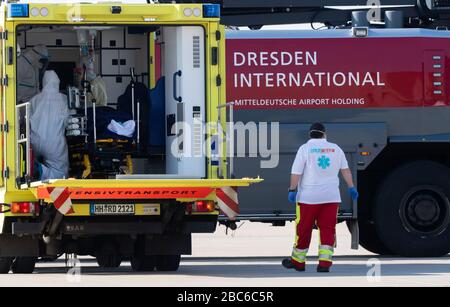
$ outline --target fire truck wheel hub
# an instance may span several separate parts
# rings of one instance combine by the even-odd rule
[[[400,213],[404,227],[410,232],[420,235],[438,235],[446,229],[449,223],[450,211],[449,201],[445,194],[433,187],[417,187],[408,192],[403,199],[400,209]]]

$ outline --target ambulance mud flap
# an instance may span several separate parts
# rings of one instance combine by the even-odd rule
[[[0,234],[0,257],[39,257],[39,241],[37,237],[27,236],[20,237],[15,235],[9,234]]]
[[[185,215],[185,207],[176,202],[172,202],[174,203],[167,205],[163,207],[162,219],[163,225],[163,233],[179,233],[181,229]]]

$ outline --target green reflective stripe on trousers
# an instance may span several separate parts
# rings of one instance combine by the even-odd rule
[[[320,245],[319,248],[319,261],[324,261],[331,262],[334,252],[334,247],[327,245]]]
[[[294,248],[292,254],[292,255],[299,256],[306,256],[308,252],[308,249],[302,249],[304,250]]]
[[[306,262],[307,252],[308,254],[308,249],[304,249],[302,250],[294,248],[292,254],[291,258],[300,263],[302,263]]]
[[[322,245],[320,246],[319,247],[319,253],[322,254],[333,255],[334,251],[334,248],[331,246],[326,245]]]
[[[322,255],[328,255],[332,256],[334,253],[333,251],[323,250],[319,250],[319,254]]]
[[[306,261],[306,256],[298,256],[300,257],[295,256],[291,256],[292,259],[299,263],[305,263]]]
[[[332,260],[333,255],[329,254],[322,254],[322,252],[319,256],[319,261],[327,261],[331,262]]]
[[[297,246],[299,239],[299,237],[297,233],[297,227],[300,222],[301,216],[300,205],[298,204],[296,204],[296,213],[295,230],[295,238],[294,247]]]

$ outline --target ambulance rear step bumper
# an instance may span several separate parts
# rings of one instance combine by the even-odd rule
[[[130,222],[124,223],[92,222],[69,222],[63,221],[60,226],[60,230],[63,235],[127,235],[150,234],[163,234],[163,222]],[[216,229],[217,224],[216,221],[189,221],[183,223],[180,227],[180,233],[188,234],[193,233],[213,233]],[[38,235],[42,234],[42,227],[41,223],[23,223],[17,222],[12,224],[12,234],[20,236],[24,235],[28,236],[33,235]]]

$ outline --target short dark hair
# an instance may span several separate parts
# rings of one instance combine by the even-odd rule
[[[321,123],[315,123],[311,125],[310,130],[310,137],[313,139],[318,139],[323,138],[326,131],[325,126]]]

